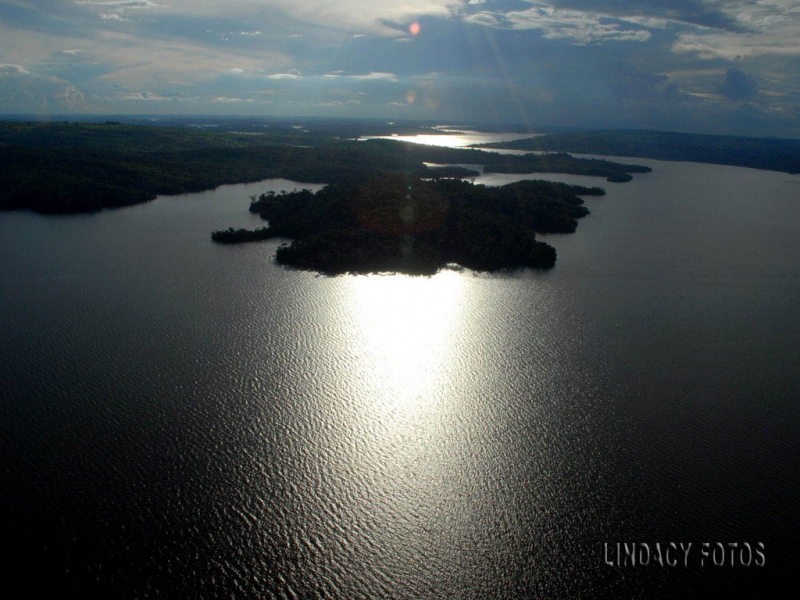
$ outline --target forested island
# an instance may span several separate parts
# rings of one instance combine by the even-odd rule
[[[605,190],[544,181],[527,180],[492,188],[455,179],[426,180],[402,174],[376,176],[358,185],[342,183],[329,185],[315,194],[307,190],[277,194],[271,192],[252,199],[250,210],[269,222],[269,226],[253,230],[231,229],[212,232],[212,239],[221,243],[240,243],[272,238],[289,238],[292,242],[277,248],[277,263],[325,274],[397,272],[412,274],[432,274],[452,263],[478,271],[494,271],[519,267],[550,268],[555,264],[556,252],[553,247],[535,239],[536,232],[574,233],[579,218],[589,214],[580,195],[602,196]]]
[[[791,173],[800,173],[800,140],[769,138],[754,138],[641,130],[600,130],[557,133],[505,142],[488,143],[475,146],[481,148],[512,149],[526,151],[571,152],[612,156],[626,156],[675,161],[697,162],[763,169]]]
[[[256,131],[217,130],[213,128],[146,126],[115,122],[89,123],[21,122],[0,122],[0,210],[29,209],[43,213],[88,212],[146,202],[157,196],[196,192],[227,184],[251,182],[269,178],[288,178],[299,182],[356,184],[375,176],[402,174],[419,178],[472,177],[478,172],[459,166],[427,167],[425,163],[444,165],[482,165],[485,172],[529,173],[552,172],[601,176],[611,181],[624,181],[649,168],[600,160],[579,159],[563,153],[544,155],[513,156],[471,149],[442,148],[383,139],[359,140],[331,137],[328,126],[316,132],[280,124]]]

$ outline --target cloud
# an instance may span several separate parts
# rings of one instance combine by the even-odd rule
[[[116,0],[105,1],[83,0],[77,0],[75,4],[82,5],[91,5],[103,7],[135,8],[144,8],[158,6],[157,4],[144,0]]]
[[[109,0],[105,1],[85,0],[77,0],[75,4],[100,9],[99,18],[105,21],[128,21],[132,11],[137,11],[143,9],[157,8],[159,5],[147,0]]]
[[[122,14],[118,13],[111,13],[104,13],[100,15],[100,19],[107,21],[120,21],[122,22],[130,20],[126,18]]]
[[[276,115],[287,106],[314,112],[316,101],[326,114],[350,110],[352,115],[376,116],[402,110],[416,118],[497,119],[603,125],[681,123],[681,115],[702,126],[701,110],[751,111],[797,119],[800,102],[800,6],[796,0],[375,0],[228,0],[50,0],[46,2],[0,0],[6,8],[0,27],[0,110],[56,110],[145,111],[154,110],[229,112],[254,109],[267,102]],[[419,35],[409,36],[411,22],[420,23]],[[394,104],[413,91],[415,103],[402,102]]]
[[[84,103],[84,94],[73,85],[67,85],[62,93],[61,92],[54,94],[55,99],[60,103],[60,105],[70,111],[80,110]]]
[[[66,80],[53,76],[36,74],[17,64],[0,64],[0,109],[6,112],[48,112],[52,111],[71,112],[84,109],[84,93],[75,86]]]
[[[397,77],[395,74],[386,72],[370,72],[369,74],[359,75],[355,75],[349,76],[354,79],[359,80],[382,80],[397,81]]]
[[[748,0],[672,0],[668,1],[614,0],[549,0],[548,4],[558,9],[575,10],[624,19],[634,18],[655,19],[695,26],[732,31],[737,31],[743,28],[731,14],[727,8],[733,3],[745,2]]]
[[[20,65],[14,64],[0,64],[0,77],[7,77],[12,76],[27,75],[31,73]]]
[[[693,53],[703,59],[710,60],[721,58],[731,60],[744,57],[752,57],[768,55],[783,56],[800,56],[800,6],[793,0],[764,0],[754,3],[741,0],[730,0],[719,5],[728,17],[738,25],[737,30],[733,32],[714,30],[702,30],[680,33],[672,48],[675,53]]]
[[[119,99],[123,101],[146,102],[169,102],[176,101],[178,98],[163,96],[160,94],[148,91],[142,92],[133,92],[123,93],[119,95]]]
[[[267,79],[282,80],[297,80],[302,78],[307,81],[320,80],[336,80],[347,79],[359,81],[374,81],[378,80],[385,81],[397,81],[398,79],[396,74],[388,72],[371,72],[364,74],[345,74],[343,70],[337,70],[337,71],[320,74],[303,75],[298,72],[278,73],[267,75]]]
[[[106,32],[95,43],[90,57],[105,67],[100,79],[115,83],[125,88],[153,88],[154,85],[181,85],[212,80],[223,74],[229,74],[233,63],[242,71],[259,72],[270,66],[285,66],[289,60],[286,56],[265,50],[258,56],[247,56],[195,42],[180,39],[162,40],[154,39],[145,44],[140,37],[128,33]]]
[[[726,71],[725,80],[719,90],[720,94],[733,101],[747,101],[751,100],[756,96],[758,89],[754,80],[749,76],[737,68],[731,68]]]
[[[250,98],[228,97],[221,96],[215,98],[210,102],[214,103],[229,104],[248,103],[252,103],[255,101]]]
[[[800,56],[800,30],[783,35],[780,31],[774,34],[768,33],[732,35],[687,33],[680,34],[672,47],[674,53],[692,53],[705,60],[714,60],[718,59],[733,60],[763,56],[786,56],[795,57]]]
[[[171,0],[163,4],[147,3],[158,8],[160,14],[180,16],[186,18],[215,20],[220,18],[252,20],[257,19],[269,20],[286,19],[329,31],[344,31],[350,34],[361,33],[393,37],[398,34],[385,24],[383,20],[402,23],[425,16],[447,17],[461,6],[464,0],[407,0],[401,3],[394,0],[339,0],[335,3],[328,0],[305,0],[301,3],[294,0],[241,0],[226,2],[215,0]],[[100,7],[101,2],[86,2]]]
[[[610,41],[648,41],[652,35],[645,28],[631,29],[630,26],[636,24],[613,19],[602,13],[557,9],[549,4],[538,2],[529,2],[532,6],[524,10],[503,12],[491,11],[476,12],[466,17],[467,22],[491,27],[518,30],[543,30],[545,39],[564,40],[580,45]]]

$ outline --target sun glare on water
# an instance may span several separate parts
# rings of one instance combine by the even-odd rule
[[[442,372],[447,369],[452,346],[457,343],[454,324],[458,321],[463,285],[462,274],[450,271],[443,271],[432,277],[412,277],[400,275],[359,277],[352,280],[351,297],[359,321],[358,328],[361,334],[362,365],[368,369],[371,388],[398,410],[410,410],[436,394],[436,389],[442,380]]]

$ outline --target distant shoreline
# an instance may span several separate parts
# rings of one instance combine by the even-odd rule
[[[128,125],[113,121],[97,123],[13,122],[0,122],[0,210],[28,209],[47,214],[91,212],[143,203],[162,195],[174,195],[213,189],[221,185],[251,182],[272,178],[284,178],[303,183],[361,183],[377,175],[402,174],[420,178],[471,176],[475,173],[451,167],[443,169],[429,168],[426,163],[451,164],[481,164],[486,172],[531,174],[536,173],[561,173],[600,176],[612,181],[628,181],[631,173],[649,172],[647,167],[571,157],[565,153],[517,156],[464,148],[446,148],[375,139],[361,142],[335,135],[329,126],[313,131],[297,126],[269,129],[256,136],[234,121],[230,129]]]
[[[751,168],[796,174],[800,173],[800,140],[769,138],[745,138],[741,137],[639,130],[604,130],[551,134],[505,142],[496,142],[474,145],[476,149],[505,149],[525,151],[562,152],[607,156],[643,158],[671,161],[694,162]]]

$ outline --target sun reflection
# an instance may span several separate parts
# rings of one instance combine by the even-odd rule
[[[379,139],[389,139],[426,145],[453,148],[467,147],[473,144],[479,144],[491,142],[497,142],[536,137],[544,134],[495,134],[462,130],[459,134],[440,128],[433,128],[443,132],[438,134],[401,135],[383,136],[366,136],[359,138],[360,140]],[[406,100],[411,103],[417,100],[418,93],[410,89],[407,93]],[[525,154],[525,151],[511,151],[515,153]],[[436,101],[432,98],[427,97],[426,101]],[[492,151],[510,152],[506,151],[493,149]]]
[[[442,371],[447,368],[451,349],[456,342],[454,328],[460,308],[463,282],[461,273],[443,271],[430,278],[402,276],[370,276],[354,278],[352,282],[352,299],[358,315],[364,363],[368,370],[369,385],[398,410],[408,410],[429,398],[440,395],[434,391],[442,380]]]

